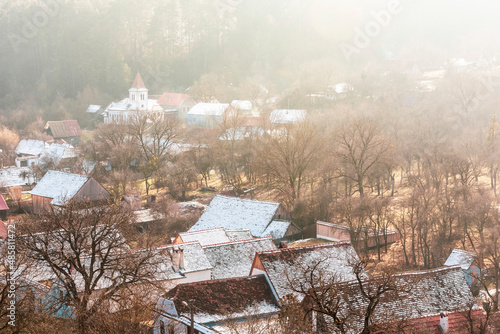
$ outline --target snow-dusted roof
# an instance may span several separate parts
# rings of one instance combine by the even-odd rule
[[[373,323],[388,323],[443,313],[462,311],[468,311],[470,307],[474,309],[478,308],[461,270],[457,267],[448,267],[416,272],[402,273],[393,277],[393,283],[397,293],[389,292],[386,298],[382,298],[372,317]],[[341,309],[340,318],[348,319],[350,329],[349,333],[359,333],[364,323],[363,313],[359,313],[360,309],[366,309],[368,301],[361,292],[358,281],[340,283],[334,291],[342,292],[337,294]],[[372,280],[363,282],[365,289],[376,284],[377,277]]]
[[[237,277],[248,276],[256,253],[260,251],[271,250],[277,249],[275,245],[270,237],[265,237],[253,239],[236,241],[206,246],[203,249],[213,268],[212,271],[212,279],[218,279]]]
[[[190,115],[194,115],[215,116],[219,116],[223,115],[229,104],[217,103],[199,103],[194,106],[191,109],[187,114]]]
[[[242,110],[252,110],[252,102],[248,100],[234,100],[231,102],[231,106],[237,109]]]
[[[235,241],[242,240],[251,239],[252,237],[250,230],[246,229],[225,229],[226,233],[231,241]]]
[[[95,113],[100,110],[102,106],[100,105],[91,105],[93,104],[89,105],[89,106],[86,111],[88,113]]]
[[[221,226],[220,228],[216,228],[196,231],[179,233],[179,237],[181,238],[182,242],[188,242],[197,241],[203,246],[214,244],[223,243],[231,241],[225,231]]]
[[[289,282],[295,280],[304,280],[304,274],[316,265],[316,273],[321,272],[323,279],[328,279],[333,282],[339,282],[348,281],[356,279],[354,268],[355,264],[359,263],[359,259],[357,253],[349,242],[337,242],[332,243],[300,247],[279,249],[272,251],[259,252],[257,255],[275,290],[279,298],[293,292]],[[296,295],[300,299],[304,296]],[[362,276],[366,277],[364,271]]]
[[[291,222],[282,220],[273,220],[267,227],[262,234],[262,236],[269,236],[273,238],[271,239],[279,239],[284,237],[286,232],[291,224]]]
[[[45,148],[45,142],[41,140],[26,139],[22,139],[18,144],[15,150],[15,153],[19,155],[23,154],[36,156],[40,155]]]
[[[135,222],[138,223],[143,223],[152,222],[161,219],[163,216],[158,212],[153,211],[151,208],[147,208],[149,209],[134,210],[133,213],[135,217]]]
[[[271,221],[279,207],[279,203],[252,200],[216,195],[198,221],[189,231],[193,231],[221,227],[229,229],[249,229],[254,237],[260,237]]]
[[[474,261],[477,255],[474,253],[463,250],[458,249],[454,249],[449,256],[446,261],[444,265],[447,266],[451,266],[460,265],[463,270],[468,270]]]
[[[13,187],[20,186],[29,185],[33,184],[35,180],[33,176],[29,167],[12,167],[0,169],[0,187]],[[29,177],[25,178],[21,175],[25,174]]]
[[[136,100],[132,100],[128,98],[126,98],[118,102],[111,102],[110,104],[106,109],[106,111],[137,111],[138,109],[138,101]],[[161,111],[164,109],[158,104],[156,99],[148,99],[147,104],[147,110],[154,110]]]
[[[293,123],[305,120],[306,114],[306,110],[277,109],[273,111],[272,111],[270,115],[270,119],[271,123],[280,124],[286,124]]]
[[[42,153],[40,157],[41,161],[44,162],[53,161],[57,166],[61,161],[62,159],[73,158],[77,157],[73,146],[67,143],[59,144],[54,143],[47,147]]]
[[[279,310],[277,303],[273,296],[272,291],[264,275],[207,281],[191,283],[179,284],[161,297],[172,301],[175,306],[175,312],[180,316],[190,314],[189,306],[195,309],[194,320],[199,323],[208,323],[248,317],[250,314],[254,316],[268,316],[272,314],[276,314]],[[182,301],[188,302],[189,307],[185,306]],[[163,309],[164,312],[173,311]]]
[[[33,195],[44,197],[52,198],[51,204],[56,205],[63,205],[75,195],[90,178],[86,176],[55,171],[48,171],[35,187],[29,192]]]

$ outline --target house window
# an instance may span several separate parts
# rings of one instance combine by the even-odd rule
[[[160,334],[166,334],[165,330],[165,326],[164,321],[160,320]]]
[[[27,167],[28,165],[28,161],[26,160],[22,161],[20,163],[21,168],[22,167]]]

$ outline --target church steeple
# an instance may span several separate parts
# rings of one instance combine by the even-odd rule
[[[138,73],[137,73],[130,89],[129,90],[129,99],[137,102],[138,110],[147,110],[148,102],[148,90],[145,85],[140,74]]]

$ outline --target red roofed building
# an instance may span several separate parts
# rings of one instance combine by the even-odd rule
[[[164,110],[175,111],[177,114],[178,118],[182,120],[186,120],[187,114],[190,110],[196,103],[191,97],[191,96],[187,94],[177,93],[171,93],[165,92],[158,98],[157,102]]]
[[[44,129],[46,133],[53,137],[55,140],[62,139],[69,143],[73,145],[79,143],[82,132],[78,123],[76,120],[66,120],[62,121],[51,121],[47,122]]]
[[[155,317],[154,332],[161,333],[161,328],[177,328],[173,333],[186,333],[189,325],[184,325],[183,319],[189,319],[192,310],[195,322],[199,329],[197,333],[216,333],[209,328],[233,321],[240,323],[247,321],[249,317],[268,318],[278,313],[279,307],[266,278],[262,275],[254,276],[206,281],[192,283],[180,284],[162,296],[155,307],[155,312],[159,316]],[[180,324],[182,328],[178,328]]]
[[[0,221],[0,239],[7,239],[8,235],[8,230],[4,222],[3,223],[1,219]]]

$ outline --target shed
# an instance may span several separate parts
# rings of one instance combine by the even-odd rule
[[[35,187],[30,191],[33,201],[33,209],[35,213],[40,212],[45,209],[50,205],[63,206],[67,204],[71,201],[84,201],[89,200],[96,201],[109,199],[110,196],[106,189],[91,177],[82,175],[66,173],[57,171],[48,171]]]
[[[62,121],[50,121],[46,123],[44,130],[55,139],[63,139],[71,144],[77,144],[80,142],[80,138],[82,134],[82,132],[78,123],[76,120],[66,120]]]

